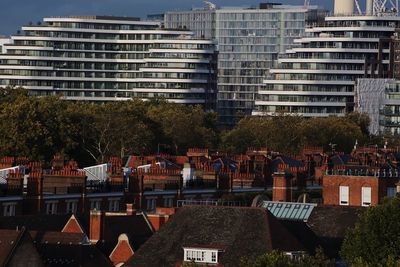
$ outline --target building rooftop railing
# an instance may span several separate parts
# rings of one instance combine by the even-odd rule
[[[177,207],[190,206],[196,205],[207,206],[224,206],[241,207],[245,207],[249,206],[248,203],[241,201],[236,201],[212,200],[178,200],[177,203]]]
[[[368,177],[387,178],[400,178],[399,174],[399,170],[378,170],[354,169],[350,169],[346,170],[344,169],[342,170],[329,170],[325,172],[326,177],[327,176],[353,176]]]

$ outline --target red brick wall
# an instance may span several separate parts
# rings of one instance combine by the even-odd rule
[[[75,216],[72,215],[68,222],[67,223],[62,231],[62,232],[69,233],[83,233],[83,230],[76,219]]]
[[[120,263],[125,263],[130,257],[134,255],[134,252],[132,248],[129,243],[129,241],[126,235],[121,235],[116,246],[110,255],[110,260],[114,263],[112,264],[116,265]]]
[[[103,226],[103,218],[104,214],[100,211],[91,211],[90,214],[90,222],[89,231],[90,231],[89,235],[89,239],[94,242],[101,239],[102,232]]]
[[[284,173],[280,174],[274,174],[273,177],[273,201],[285,202],[289,202],[292,201],[291,196],[291,189],[290,178],[287,178]]]
[[[329,205],[339,205],[340,186],[349,186],[349,206],[361,206],[362,194],[362,187],[371,187],[371,205],[377,205],[382,197],[382,190],[379,185],[379,179],[376,177],[352,176],[323,176],[323,200],[324,204]]]
[[[147,217],[149,221],[152,225],[154,230],[157,231],[164,225],[166,224],[169,218],[169,216],[168,215],[152,214],[148,214]]]

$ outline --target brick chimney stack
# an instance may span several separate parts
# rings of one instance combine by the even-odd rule
[[[105,216],[104,212],[96,210],[91,210],[90,213],[89,238],[91,243],[94,244],[98,242],[103,237],[104,217]]]
[[[133,215],[136,213],[135,208],[134,210],[134,205],[130,203],[127,203],[126,206],[126,213],[128,216]]]
[[[286,175],[284,172],[278,172],[273,174],[273,191],[272,198],[273,196],[273,201],[284,202],[292,202],[292,180],[291,176]]]

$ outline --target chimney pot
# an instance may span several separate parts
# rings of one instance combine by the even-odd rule
[[[131,203],[127,203],[126,206],[126,214],[129,215],[134,215],[135,213],[134,205]]]

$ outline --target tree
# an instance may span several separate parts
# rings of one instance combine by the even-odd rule
[[[336,117],[330,117],[326,118],[314,118],[307,120],[303,121],[303,126],[301,131],[303,136],[303,144],[310,146],[321,146],[325,148],[325,150],[329,150],[330,148],[329,144],[336,144],[339,151],[350,152],[355,144],[356,140],[359,140],[363,138],[363,134],[361,128],[355,123],[353,121],[346,118]]]
[[[44,160],[49,161],[55,153],[60,152],[68,151],[79,145],[73,137],[77,135],[76,129],[72,125],[66,106],[70,105],[56,97],[32,98],[22,94],[18,94],[15,98],[9,100],[11,101],[2,104],[0,111],[0,136],[3,136],[0,140],[0,155],[23,156],[27,156],[34,160]]]
[[[160,144],[168,144],[173,148],[170,152],[177,153],[186,153],[187,148],[197,147],[210,148],[214,147],[217,139],[216,126],[216,115],[207,113],[199,106],[186,106],[158,101],[150,103],[147,113],[148,118],[157,123],[162,130],[163,135],[156,138]]]
[[[300,117],[281,114],[274,117],[247,117],[241,120],[235,128],[230,131],[224,133],[221,138],[222,143],[221,148],[233,153],[244,153],[248,147],[267,147],[276,151],[285,152],[297,152],[300,150],[302,133],[301,132],[301,126],[304,119]]]
[[[384,203],[378,206],[369,208],[366,212],[362,214],[358,223],[346,235],[341,251],[341,256],[350,264],[359,265],[361,262],[370,266],[388,266],[400,260],[400,199],[398,197],[391,199],[385,199]]]
[[[84,148],[97,163],[104,163],[107,158],[111,156],[118,156],[124,159],[128,156],[134,154],[146,154],[151,152],[154,142],[154,134],[151,128],[151,124],[146,116],[147,107],[141,100],[134,100],[122,103],[110,103],[102,105],[96,105],[86,106],[84,111],[81,111],[82,116],[85,120],[82,126],[84,130],[82,134],[82,141]]]
[[[288,256],[281,252],[277,251],[273,251],[273,252],[262,255],[254,260],[244,259],[241,260],[240,265],[242,267],[335,267],[334,261],[327,259],[323,253],[321,249],[317,249],[317,252],[315,256],[305,256],[301,258],[296,260],[292,259]]]
[[[360,127],[361,130],[364,136],[367,137],[370,135],[369,130],[370,123],[370,119],[367,114],[355,112],[351,112],[353,113],[348,113],[345,118],[350,121],[351,121]]]

